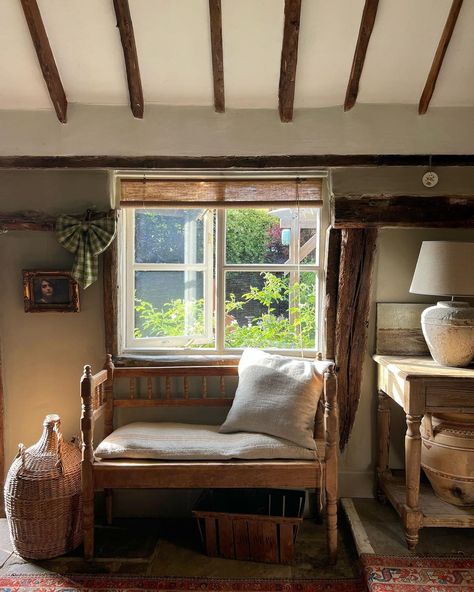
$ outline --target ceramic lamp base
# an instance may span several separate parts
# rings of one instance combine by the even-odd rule
[[[433,359],[441,365],[456,367],[464,367],[470,364],[474,356],[474,309],[467,302],[447,301],[439,301],[436,306],[430,307],[423,311],[421,318],[421,323],[424,336]]]

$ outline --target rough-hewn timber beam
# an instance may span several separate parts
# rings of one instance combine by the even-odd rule
[[[418,166],[425,167],[431,155],[421,154],[414,155],[342,154],[323,154],[319,155],[227,156],[162,156],[150,155],[138,156],[104,155],[46,156],[0,156],[0,169],[13,168],[37,168],[52,169],[72,168],[76,169],[91,168],[140,169],[166,168],[179,169],[255,168],[260,169],[268,168],[331,167]],[[440,154],[431,156],[432,167],[451,166],[474,166],[474,154]]]
[[[453,0],[450,11],[437,48],[429,74],[423,91],[420,99],[418,113],[425,114],[427,110],[433,94],[439,73],[459,14],[463,0]]]
[[[297,64],[299,31],[300,27],[301,0],[285,0],[285,6],[284,27],[281,60],[279,87],[279,111],[281,122],[288,122],[292,121],[293,115],[293,110]]]
[[[216,112],[223,113],[225,109],[224,76],[223,59],[222,23],[221,0],[209,0],[210,24],[211,44],[213,76],[214,98],[214,106]]]
[[[325,331],[325,348],[323,354],[325,359],[333,360],[335,357],[335,343],[336,321],[339,269],[341,240],[341,231],[330,227],[328,230],[326,238],[325,285],[324,319]]]
[[[474,228],[474,194],[471,196],[378,196],[336,197],[333,201],[333,218],[332,223],[335,228],[361,228],[390,226],[407,227]]]
[[[3,232],[13,230],[33,230],[50,231],[54,229],[56,218],[42,212],[32,211],[25,211],[23,212],[0,212],[0,232]]]
[[[135,41],[133,26],[129,7],[128,0],[113,0],[119,30],[122,44],[127,75],[131,109],[133,114],[136,118],[143,118],[144,110],[144,102],[141,81],[138,59]]]
[[[36,0],[21,0],[22,6],[39,62],[55,111],[60,122],[66,123],[67,119],[67,100],[51,48]]]
[[[344,229],[341,234],[341,249],[337,304],[335,351],[335,357],[338,373],[337,394],[340,416],[340,449],[345,448],[354,422],[359,400],[368,332],[368,321],[372,270],[378,229],[369,229]]]
[[[365,60],[367,49],[374,25],[378,7],[379,0],[366,0],[364,7],[355,51],[350,75],[344,105],[344,111],[350,110],[354,105],[358,96],[359,84]]]

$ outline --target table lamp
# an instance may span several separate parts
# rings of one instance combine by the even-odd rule
[[[425,309],[421,316],[422,331],[433,359],[441,365],[448,366],[463,367],[469,365],[474,356],[474,308],[467,302],[453,299],[458,296],[474,296],[474,242],[425,241],[422,244],[410,289],[410,293],[450,296],[452,301],[439,301],[437,305]]]

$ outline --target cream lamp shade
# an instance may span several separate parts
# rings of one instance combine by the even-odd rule
[[[424,241],[422,245],[410,289],[412,293],[432,295],[461,296],[474,296],[474,242]]]
[[[423,311],[421,321],[423,333],[433,359],[441,365],[462,367],[468,365],[474,357],[474,309],[467,302],[455,301],[454,297],[474,295],[474,242],[427,241],[422,243],[410,290],[410,292],[419,294],[440,295],[453,297],[453,301],[441,301]]]

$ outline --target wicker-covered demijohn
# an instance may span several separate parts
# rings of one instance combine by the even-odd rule
[[[63,441],[60,429],[60,418],[56,415],[47,415],[43,423],[44,428],[40,440],[34,445],[27,449],[20,443],[18,454],[11,466],[6,479],[5,488],[5,505],[11,539],[16,552],[23,557],[34,559],[43,559],[58,556],[78,546],[82,541],[81,468],[81,454],[79,448],[74,444]]]

